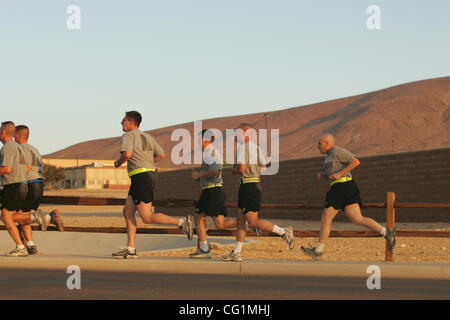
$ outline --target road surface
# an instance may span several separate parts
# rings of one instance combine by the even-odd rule
[[[68,290],[67,285],[67,280],[70,274],[66,274],[65,270],[53,270],[43,269],[37,270],[25,269],[21,270],[0,268],[0,300],[9,299],[126,299],[139,300],[143,299],[206,300],[225,299],[240,300],[251,299],[262,300],[322,299],[450,299],[450,280],[419,280],[390,278],[381,280],[381,290],[368,290],[366,284],[367,278],[312,277],[227,275],[179,274],[140,272],[81,271],[81,290]]]

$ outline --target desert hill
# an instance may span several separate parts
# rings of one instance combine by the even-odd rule
[[[265,128],[267,119],[268,128],[280,128],[280,160],[318,156],[317,139],[321,133],[330,132],[335,135],[338,145],[347,148],[359,156],[378,154],[392,152],[419,150],[450,146],[450,76],[408,83],[360,95],[266,113],[271,116],[265,120],[264,112],[259,113],[203,120],[203,127],[221,129],[234,128],[241,122],[250,122],[257,128]],[[45,156],[46,158],[117,159],[120,141],[120,137],[116,137],[83,142]],[[193,122],[147,131],[155,137],[169,156],[159,166],[164,167],[175,167],[170,158],[170,152],[177,142],[171,142],[171,133],[178,128],[185,128],[193,132]]]

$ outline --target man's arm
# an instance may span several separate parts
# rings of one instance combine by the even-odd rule
[[[117,168],[121,166],[121,165],[129,160],[132,156],[132,152],[122,151],[121,154],[120,158],[114,162],[114,166]]]
[[[237,172],[241,174],[243,174],[247,169],[247,164],[239,164],[237,167]]]
[[[4,175],[9,174],[12,172],[12,168],[7,166],[1,166],[0,169],[0,175]]]
[[[336,180],[343,176],[344,176],[350,172],[355,168],[360,165],[360,162],[356,157],[352,159],[348,166],[343,169],[340,171],[334,174],[329,177],[332,181]]]
[[[155,157],[154,158],[154,162],[158,162],[164,159],[164,158],[167,156],[163,153]]]

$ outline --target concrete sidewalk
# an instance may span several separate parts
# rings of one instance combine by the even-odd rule
[[[24,258],[10,258],[0,255],[0,269],[45,269],[66,270],[69,265],[78,265],[83,270],[106,271],[149,272],[157,272],[179,274],[206,274],[229,275],[257,275],[280,276],[312,276],[335,277],[353,277],[366,278],[371,274],[367,273],[368,266],[375,265],[379,267],[383,278],[445,280],[450,280],[450,264],[440,263],[416,263],[356,262],[306,261],[266,260],[247,260],[240,263],[232,262],[223,262],[219,260],[194,260],[187,258],[167,258],[141,257],[137,259],[124,260],[114,259],[109,256],[96,257],[88,256],[69,256],[42,255]]]
[[[158,272],[171,273],[252,275],[295,276],[368,277],[367,268],[371,265],[380,266],[382,277],[420,279],[441,279],[450,280],[450,263],[405,263],[325,261],[297,260],[263,260],[249,259],[239,263],[216,260],[195,260],[187,258],[169,258],[141,257],[135,260],[120,260],[111,258],[111,253],[117,251],[119,247],[126,242],[126,234],[112,234],[64,232],[34,232],[34,238],[41,255],[18,258],[0,256],[0,269],[60,269],[64,270],[70,265],[77,265],[83,270]],[[138,252],[185,248],[193,248],[196,244],[196,239],[189,241],[185,236],[177,235],[165,235],[143,234],[137,236],[137,248]],[[13,249],[14,245],[5,231],[0,233],[0,254]],[[222,244],[234,244],[234,238],[209,237],[212,241]]]
[[[107,256],[114,252],[118,251],[120,247],[126,244],[127,238],[126,234],[97,233],[63,232],[44,232],[38,231],[33,233],[33,239],[38,248],[39,252],[46,255],[93,256]],[[191,242],[183,235],[142,234],[137,234],[136,239],[136,248],[138,252],[175,249],[188,248],[196,246],[197,241],[195,237]],[[15,245],[6,231],[0,231],[0,255],[14,249]],[[235,240],[230,238],[210,237],[211,240],[223,245],[234,244]]]

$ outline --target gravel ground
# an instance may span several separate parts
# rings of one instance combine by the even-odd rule
[[[384,261],[385,242],[383,238],[330,238],[321,260],[338,261]],[[413,262],[417,261],[426,262],[450,262],[450,238],[415,238],[406,237],[397,239],[397,246],[394,252],[395,261]],[[289,250],[286,243],[279,237],[252,237],[247,239],[256,241],[246,244],[242,252],[244,259],[272,259],[305,260],[311,259],[299,250],[300,246],[306,246],[316,243],[316,238],[297,238],[294,250]],[[123,218],[119,217],[65,217],[65,226],[96,227],[124,227]],[[194,237],[193,248],[164,251],[141,253],[143,255],[165,257],[184,257],[193,252],[196,245],[196,239]],[[214,243],[214,237],[211,237],[213,258],[219,258],[233,248],[233,245],[225,246]],[[162,227],[159,225],[144,225],[138,217],[138,227]]]
[[[381,238],[331,238],[327,245],[325,254],[320,259],[326,261],[384,261],[385,240]],[[431,262],[450,262],[450,239],[430,238],[397,238],[397,246],[394,252],[394,260],[406,262],[426,261]],[[289,250],[285,242],[279,238],[257,238],[253,237],[248,239],[257,241],[257,242],[246,244],[242,252],[244,259],[275,259],[298,260],[312,260],[299,250],[300,246],[307,246],[314,243],[318,240],[314,238],[296,238],[296,244],[294,250]],[[192,249],[187,249],[171,250],[141,254],[146,256],[173,257],[184,257],[196,250]],[[214,243],[212,238],[212,254],[213,258],[219,258],[232,249],[233,245],[224,246]]]

